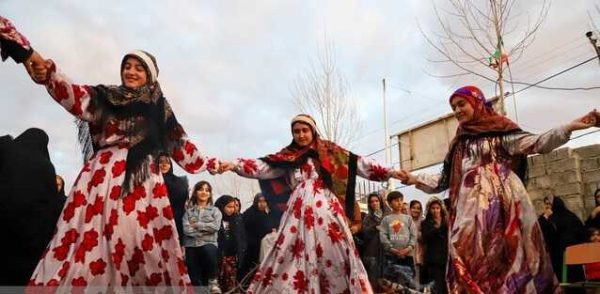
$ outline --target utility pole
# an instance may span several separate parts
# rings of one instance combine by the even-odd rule
[[[386,98],[386,83],[385,79],[386,78],[382,79],[382,88],[383,110],[383,118],[384,132],[385,160],[385,164],[389,166],[390,166],[391,153],[387,126],[387,121]],[[394,184],[392,179],[391,178],[387,181],[387,185],[386,189],[389,191],[394,189]]]

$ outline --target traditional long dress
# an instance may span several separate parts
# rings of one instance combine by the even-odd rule
[[[512,156],[523,154],[547,153],[568,141],[570,134],[565,128],[556,128],[540,135],[518,132],[495,137],[483,137],[463,140],[457,144],[464,144],[462,157],[461,182],[456,199],[451,199],[449,227],[449,263],[447,274],[449,293],[552,293],[557,285],[534,208],[523,183],[509,167],[508,159]],[[415,186],[425,192],[434,193],[440,192],[439,184],[441,176],[420,174],[418,178],[420,183]]]
[[[99,122],[92,106],[92,87],[73,84],[60,71],[54,71],[45,86],[54,99],[69,112],[79,119],[90,123],[95,147],[99,149],[84,165],[71,190],[66,204],[57,224],[56,232],[30,280],[30,285],[41,286],[99,286],[122,289],[132,286],[187,286],[190,282],[181,250],[166,186],[153,158],[146,162],[150,174],[141,184],[131,187],[131,192],[122,196],[121,191],[125,176],[126,161],[129,149],[142,139],[125,135],[130,120],[111,119],[105,122]],[[177,142],[169,153],[176,163],[190,173],[197,173],[214,167],[216,161],[203,156],[189,140],[179,125],[176,132],[169,134],[170,139]],[[165,117],[174,114],[165,100]]]
[[[278,236],[275,244],[259,267],[249,288],[247,293],[373,293],[367,275],[354,244],[351,232],[345,221],[344,206],[338,199],[324,184],[323,180],[316,171],[313,159],[309,159],[297,169],[289,170],[271,167],[262,160],[248,159],[239,159],[236,171],[241,176],[260,179],[270,179],[279,177],[287,173],[292,192],[277,232]],[[359,157],[357,164],[357,174],[363,177],[379,181],[387,180],[392,174],[393,170],[381,166],[370,160]]]

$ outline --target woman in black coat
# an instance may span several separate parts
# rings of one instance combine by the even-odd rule
[[[423,250],[423,281],[426,283],[433,281],[437,293],[447,293],[446,276],[446,270],[448,258],[448,226],[447,213],[442,201],[438,197],[433,197],[428,202],[426,206],[426,217],[421,223],[421,243]]]
[[[582,221],[572,212],[566,207],[564,202],[560,197],[557,196],[549,198],[552,199],[552,213],[548,219],[552,223],[555,225],[559,248],[555,251],[560,255],[557,260],[563,260],[565,249],[569,246],[579,244],[586,241],[586,231]],[[574,266],[569,266],[567,271],[568,275],[568,282],[573,282],[582,281],[584,277],[582,266],[576,265]],[[562,277],[562,266],[558,269],[554,269],[559,278]]]
[[[177,231],[181,245],[183,241],[183,227],[182,220],[185,210],[185,206],[188,199],[189,191],[189,186],[187,178],[174,175],[172,163],[169,155],[162,152],[158,159],[158,166],[167,187],[169,200],[171,204],[171,209],[172,209]]]
[[[265,198],[261,192],[255,195],[252,206],[245,211],[242,216],[245,230],[245,234],[247,241],[247,249],[239,275],[242,278],[249,274],[259,263],[260,247],[262,239],[276,228],[276,223],[272,215]]]

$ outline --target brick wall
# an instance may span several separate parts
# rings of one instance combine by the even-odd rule
[[[529,166],[529,181],[527,185],[530,197],[536,208],[539,215],[543,210],[543,198],[547,195],[552,195],[560,196],[565,202],[568,208],[584,220],[594,207],[594,202],[593,193],[600,185],[600,144],[595,144],[573,149],[567,147],[555,150],[549,154],[531,156],[528,158]]]

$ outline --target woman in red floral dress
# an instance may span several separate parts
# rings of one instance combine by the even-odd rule
[[[315,121],[308,115],[301,114],[292,119],[293,142],[278,153],[259,159],[238,159],[236,163],[222,163],[222,170],[233,170],[241,176],[266,180],[271,179],[271,186],[278,190],[288,188],[291,193],[278,230],[278,238],[275,245],[269,252],[257,271],[247,293],[373,293],[367,275],[354,244],[348,222],[354,212],[353,186],[356,175],[377,181],[384,181],[397,174],[394,170],[380,165],[366,158],[357,156],[328,141],[320,139],[316,131]],[[283,187],[277,183],[285,183]]]
[[[41,259],[30,281],[30,286],[59,286],[64,288],[92,286],[105,287],[119,291],[135,286],[188,286],[190,282],[182,255],[165,184],[154,160],[161,151],[165,151],[182,167],[192,174],[216,168],[217,160],[202,155],[190,141],[175,117],[157,82],[158,70],[154,57],[143,51],[135,51],[124,56],[121,66],[122,86],[91,86],[75,84],[59,71],[51,60],[46,60],[44,67],[37,64],[31,74],[40,83],[45,85],[50,95],[63,107],[80,121],[80,137],[89,156],[75,182],[57,224],[56,232]],[[27,41],[13,28],[0,31],[2,38]],[[42,81],[38,80],[41,75],[47,77]],[[7,21],[2,25],[12,25]],[[36,288],[30,288],[34,293]]]

